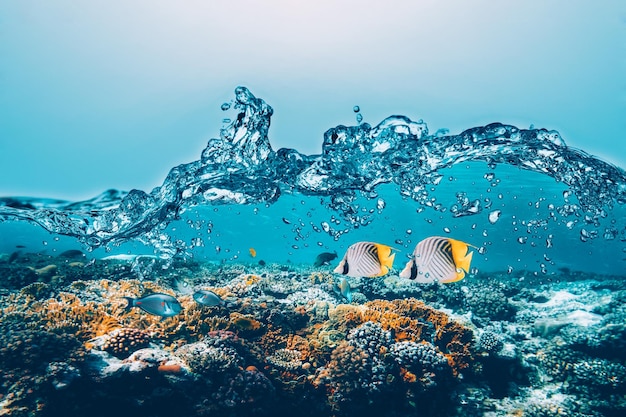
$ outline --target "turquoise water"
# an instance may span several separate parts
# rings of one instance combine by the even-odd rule
[[[573,147],[556,131],[495,123],[454,133],[429,130],[426,122],[395,115],[373,126],[363,122],[327,129],[321,154],[305,155],[294,149],[274,149],[269,138],[272,107],[245,87],[237,87],[234,98],[222,106],[233,114],[194,162],[172,167],[160,186],[149,191],[110,189],[84,202],[20,196],[0,198],[0,366],[7,370],[0,382],[0,413],[17,416],[100,415],[268,416],[309,415],[460,416],[571,415],[578,417],[623,415],[626,369],[623,358],[626,243],[626,171]],[[399,276],[418,242],[430,236],[444,236],[471,244],[474,258],[462,282],[425,284]],[[348,247],[362,240],[392,246],[396,261],[387,275],[372,278],[332,273]],[[337,252],[338,258],[320,266],[313,263],[322,252]],[[212,291],[212,306],[199,304],[196,291]],[[142,306],[143,297],[151,294],[149,306]]]
[[[441,235],[463,240],[480,248],[474,259],[474,271],[529,271],[540,274],[555,274],[562,269],[623,275],[626,256],[626,173],[620,168],[568,146],[558,132],[541,129],[524,129],[497,123],[453,134],[443,131],[429,132],[426,122],[393,115],[374,126],[365,123],[331,128],[325,133],[322,155],[304,155],[293,149],[273,149],[270,142],[271,106],[244,87],[238,87],[234,99],[222,107],[235,112],[223,124],[219,138],[211,139],[197,161],[173,167],[161,186],[153,190],[109,191],[87,201],[73,202],[17,197],[0,198],[0,228],[4,237],[0,251],[10,253],[20,250],[54,254],[70,248],[83,249],[98,257],[120,254],[150,254],[166,260],[187,259],[227,262],[266,262],[310,264],[321,251],[343,252],[351,243],[362,240],[381,242],[397,249],[399,269],[417,242],[428,236]]]

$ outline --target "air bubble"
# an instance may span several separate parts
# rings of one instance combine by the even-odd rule
[[[501,214],[501,210],[494,210],[489,214],[488,219],[491,224],[495,224],[499,219]]]
[[[222,111],[225,111],[230,109],[231,105],[230,103],[226,102],[225,102],[220,106],[222,107],[220,107]]]

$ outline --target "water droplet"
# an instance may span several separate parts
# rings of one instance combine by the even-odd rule
[[[198,237],[192,239],[191,244],[192,247],[204,247],[204,242],[202,238]]]
[[[529,237],[523,236],[521,236],[517,238],[518,243],[523,244],[525,244],[527,242],[528,238]]]
[[[362,114],[358,113],[356,116],[356,120],[359,124],[363,121],[363,117]]]
[[[230,109],[231,105],[230,103],[226,102],[224,102],[221,106],[221,110],[225,111],[229,109]]]
[[[411,229],[407,229],[406,232],[407,236],[408,235],[412,234],[412,230]]]
[[[353,108],[353,110],[355,113],[359,113],[360,111],[360,107],[357,105],[356,104]]]
[[[443,230],[445,233],[450,233],[451,231],[448,227],[444,227]]]
[[[287,218],[283,217],[282,219],[283,223],[287,224],[291,224],[291,220],[290,222]]]
[[[489,221],[491,224],[495,224],[499,219],[501,214],[501,210],[495,210],[491,212],[490,213],[488,217]]]

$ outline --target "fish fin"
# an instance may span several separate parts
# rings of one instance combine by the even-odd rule
[[[381,273],[375,276],[381,276],[387,274],[392,267],[393,267],[393,263],[395,258],[395,253],[391,253],[393,249],[392,247],[386,245],[380,244],[375,243],[377,250],[379,261],[381,265]]]
[[[407,279],[414,279],[416,278],[416,274],[414,274],[414,272],[415,264],[413,259],[409,260],[411,261],[408,261],[404,269],[400,272],[399,277]]]
[[[134,303],[135,299],[131,297],[121,297],[127,301],[127,305],[125,307],[125,311],[129,311],[130,310],[134,307]]]
[[[455,264],[457,271],[456,275],[453,279],[442,281],[443,283],[447,283],[454,282],[462,280],[470,269],[471,261],[473,256],[473,252],[467,253],[469,245],[461,241],[449,239],[451,246],[452,257]]]
[[[346,268],[347,270],[347,262],[345,258],[344,258],[333,271],[334,273],[343,274],[345,275],[347,273]]]

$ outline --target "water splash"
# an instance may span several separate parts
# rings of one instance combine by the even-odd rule
[[[427,208],[442,212],[448,208],[432,193],[441,182],[446,168],[466,162],[484,161],[490,171],[483,176],[493,188],[500,181],[494,172],[499,164],[550,176],[566,187],[562,202],[550,202],[550,216],[567,225],[581,223],[592,226],[581,229],[581,240],[589,240],[600,236],[610,240],[624,235],[623,225],[615,224],[603,231],[586,230],[598,226],[615,204],[626,204],[626,171],[566,145],[558,132],[544,129],[523,129],[499,123],[469,129],[455,136],[442,129],[430,136],[426,123],[403,116],[390,116],[374,127],[366,123],[331,128],[324,135],[322,153],[318,155],[304,155],[293,149],[272,150],[268,135],[273,108],[244,87],[237,87],[232,105],[237,113],[236,117],[221,129],[219,138],[210,139],[199,160],[172,168],[161,186],[148,193],[140,190],[125,192],[110,190],[90,200],[79,202],[13,197],[0,199],[0,221],[19,220],[34,223],[55,234],[75,237],[90,249],[115,246],[133,239],[155,247],[162,258],[170,258],[204,242],[196,238],[191,244],[174,239],[167,226],[190,209],[209,206],[275,204],[284,194],[320,197],[325,206],[344,220],[347,226],[341,229],[338,217],[311,226],[314,233],[328,233],[337,238],[353,229],[370,224],[385,208],[385,199],[379,196],[380,184],[393,184],[402,197],[415,201],[418,213]],[[457,202],[449,209],[454,217],[469,217],[487,210],[490,223],[494,225],[501,215],[501,210],[492,208],[491,198],[479,199],[457,190]],[[296,240],[303,240],[305,223],[301,218],[292,225]],[[524,223],[528,230],[541,227],[541,219]],[[231,104],[225,103],[221,108],[228,111]]]

